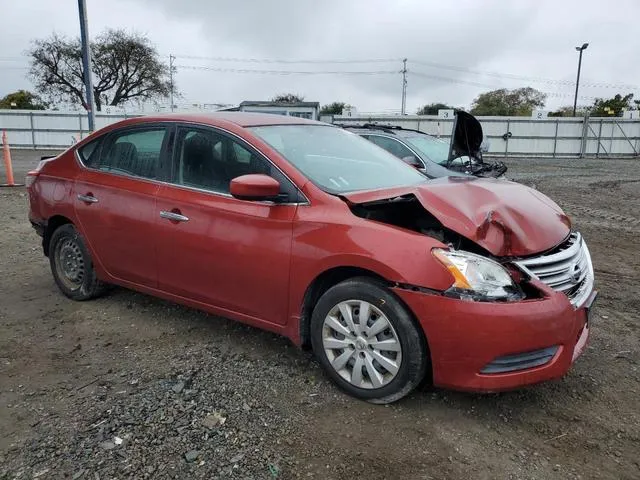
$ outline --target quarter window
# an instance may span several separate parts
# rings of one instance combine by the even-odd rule
[[[99,138],[88,143],[84,145],[78,149],[78,153],[83,164],[87,167],[94,167],[97,165],[99,158],[99,145],[101,138]]]
[[[151,179],[158,179],[162,171],[161,159],[162,147],[166,131],[165,127],[154,129],[136,130],[117,133],[109,138],[102,152],[101,160],[98,167],[101,170]]]

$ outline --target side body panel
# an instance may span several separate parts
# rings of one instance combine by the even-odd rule
[[[286,324],[293,219],[298,205],[276,205],[259,202],[242,201],[231,197],[193,190],[171,185],[163,185],[158,195],[158,204],[155,212],[158,252],[159,288],[171,294],[188,297],[196,301],[279,325]],[[177,223],[160,217],[161,211],[178,212],[189,220]]]
[[[79,227],[91,249],[94,259],[100,263],[109,277],[153,287],[157,285],[156,253],[155,246],[156,235],[154,235],[156,194],[160,187],[158,183],[94,170],[82,169],[76,179],[74,205]],[[79,199],[77,195],[88,195],[97,199],[97,203],[86,203]]]

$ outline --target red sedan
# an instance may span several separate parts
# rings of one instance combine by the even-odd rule
[[[426,378],[438,386],[477,391],[510,389],[563,376],[584,348],[589,334],[588,311],[595,297],[593,269],[586,244],[559,207],[542,193],[509,181],[454,177],[430,180],[376,145],[339,127],[292,117],[243,113],[222,113],[210,115],[177,115],[128,119],[102,129],[53,159],[44,160],[27,178],[31,222],[41,237],[59,290],[74,300],[87,300],[102,293],[106,284],[115,284],[174,301],[282,334],[298,345],[310,347],[335,383],[353,396],[383,404],[404,397]]]

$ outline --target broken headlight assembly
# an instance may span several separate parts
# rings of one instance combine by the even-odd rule
[[[433,256],[450,272],[454,279],[452,286],[443,293],[448,296],[469,300],[482,301],[513,301],[523,299],[524,295],[520,289],[514,282],[508,270],[497,262],[485,257],[465,251],[441,249],[437,248],[432,250]]]

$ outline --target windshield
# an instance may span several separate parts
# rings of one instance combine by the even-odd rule
[[[441,140],[425,135],[417,135],[413,136],[405,137],[406,142],[414,147],[432,161],[441,165],[446,165],[447,163],[449,152],[449,145]]]
[[[315,184],[327,192],[336,194],[362,190],[370,190],[417,184],[427,180],[416,170],[379,147],[357,135],[335,127],[319,125],[274,125],[248,128],[255,134],[261,138],[281,154]]]

